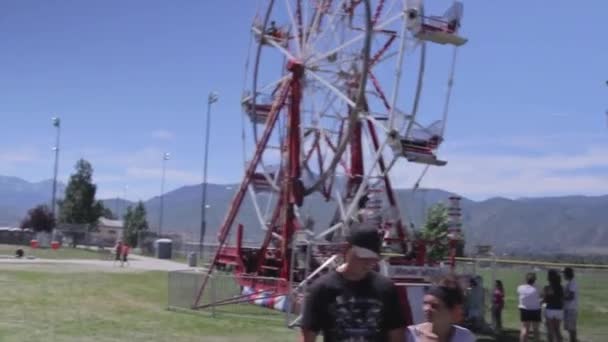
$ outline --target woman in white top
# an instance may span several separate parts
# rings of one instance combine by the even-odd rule
[[[455,280],[449,280],[445,279],[443,284],[429,288],[426,293],[423,300],[423,309],[426,321],[420,324],[409,326],[406,332],[406,341],[409,342],[472,342],[476,341],[476,337],[469,330],[454,323],[459,321],[462,316],[462,305],[464,301],[464,296],[462,291]]]
[[[534,285],[537,276],[533,273],[528,273],[526,276],[526,283],[519,286],[517,289],[519,300],[520,320],[522,324],[520,332],[520,342],[527,342],[530,330],[533,331],[535,341],[539,341],[539,324],[541,321],[541,299],[538,291]]]

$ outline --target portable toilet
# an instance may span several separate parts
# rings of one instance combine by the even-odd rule
[[[172,240],[170,239],[159,239],[155,241],[156,258],[161,259],[171,259],[172,257]]]

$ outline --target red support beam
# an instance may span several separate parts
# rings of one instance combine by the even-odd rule
[[[364,173],[363,152],[361,137],[362,137],[362,126],[359,120],[355,125],[351,139],[350,147],[351,167],[351,173],[348,184],[348,192],[349,196],[355,193],[361,184]]]
[[[256,271],[259,275],[266,260],[266,252],[271,241],[272,241],[273,233],[278,225],[277,223],[280,215],[283,204],[283,197],[281,196],[274,209],[273,214],[271,218],[270,223],[263,242],[257,256],[257,264]]]
[[[385,0],[380,0],[376,8],[376,10],[374,16],[372,20],[372,25],[375,25],[377,22],[381,14]]]
[[[229,211],[222,224],[218,238],[219,244],[216,254],[209,268],[205,274],[193,306],[194,308],[198,307],[203,292],[208,281],[209,276],[213,270],[220,256],[222,250],[243,200],[249,184],[253,175],[262,156],[275,125],[277,121],[278,115],[285,102],[287,96],[289,92],[289,80],[283,81],[283,88],[279,96],[275,102],[268,116],[263,134],[257,144],[254,155],[247,168],[244,179],[235,195],[231,203]]]
[[[242,244],[243,236],[243,230],[244,228],[242,224],[239,224],[237,228],[237,239],[236,243],[237,253],[237,260],[238,268],[241,269],[241,272],[245,271],[245,266],[243,262]]]
[[[296,61],[289,61],[287,69],[292,72],[292,78],[290,88],[290,95],[288,117],[288,180],[286,186],[287,187],[283,193],[284,199],[284,221],[282,231],[282,244],[281,248],[282,266],[280,274],[281,278],[288,279],[289,277],[291,253],[289,251],[290,242],[293,234],[297,227],[294,209],[294,205],[301,205],[303,200],[303,188],[301,180],[301,167],[300,163],[301,153],[301,137],[300,126],[301,118],[300,107],[302,95],[302,87],[301,80],[303,75],[304,69],[302,64]]]

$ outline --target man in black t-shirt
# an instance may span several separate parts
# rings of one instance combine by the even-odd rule
[[[305,302],[301,327],[302,342],[314,342],[318,333],[322,332],[325,342],[403,342],[405,337],[405,321],[396,287],[391,280],[377,273],[373,270],[380,258],[381,239],[377,230],[369,228],[352,229],[348,241],[349,245],[345,254],[345,264],[316,280],[311,286]]]

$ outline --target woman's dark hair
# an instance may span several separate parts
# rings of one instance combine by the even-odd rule
[[[554,269],[550,269],[548,272],[548,279],[549,285],[553,291],[554,294],[560,297],[563,295],[563,289],[561,283],[561,277],[558,271]]]
[[[549,282],[551,286],[558,285],[562,286],[561,285],[561,276],[560,276],[558,271],[554,269],[550,269],[548,272],[548,282]]]
[[[566,279],[570,279],[574,278],[574,272],[572,268],[570,267],[566,267],[563,272]]]
[[[501,280],[496,280],[495,284],[496,288],[497,288],[502,292],[504,293],[504,289],[503,284]]]
[[[531,272],[526,274],[526,283],[529,285],[533,285],[535,283],[536,279],[536,274]]]
[[[426,292],[426,294],[431,295],[441,300],[445,304],[448,309],[454,309],[458,305],[464,304],[464,294],[458,282],[453,276],[448,276],[443,278],[435,285],[429,288]]]

